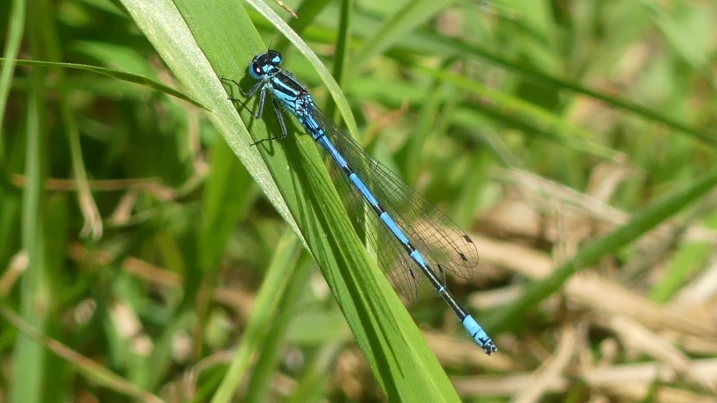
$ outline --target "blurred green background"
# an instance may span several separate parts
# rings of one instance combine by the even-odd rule
[[[82,1],[13,0],[0,9],[4,51],[0,84],[0,402],[262,401],[556,401],[713,401],[717,385],[717,300],[715,254],[717,211],[716,119],[717,3],[706,1],[387,1],[364,0],[287,2],[90,0]],[[471,281],[448,279],[451,289],[492,335],[500,351],[490,358],[471,342],[443,302],[430,295],[405,308],[351,227],[331,182],[324,157],[292,118],[289,138],[255,147],[251,143],[279,132],[271,109],[263,122],[234,109],[219,78],[230,77],[249,87],[246,67],[253,56],[270,46],[285,54],[284,66],[308,86],[320,107],[346,127],[370,153],[441,209],[474,238],[482,258]]]

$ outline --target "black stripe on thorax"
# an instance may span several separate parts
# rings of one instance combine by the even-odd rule
[[[292,77],[282,72],[280,72],[272,77],[272,85],[274,89],[286,95],[299,97],[303,93],[307,92],[306,88],[299,83]]]

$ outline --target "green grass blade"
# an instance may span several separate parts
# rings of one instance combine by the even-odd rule
[[[246,213],[251,201],[255,198],[258,190],[254,185],[246,169],[240,164],[235,155],[222,138],[218,138],[212,149],[212,157],[209,175],[207,179],[205,195],[202,208],[202,229],[200,237],[200,268],[213,279],[219,267],[227,244],[237,223]]]
[[[293,31],[300,35],[305,30],[314,23],[316,16],[322,12],[331,1],[332,0],[312,0],[312,1],[303,1],[297,10],[297,14],[301,14],[301,17],[297,19],[292,19],[289,24]],[[273,41],[271,47],[282,52],[286,49],[289,44],[288,40],[283,35]]]
[[[51,295],[48,288],[43,237],[43,214],[44,192],[42,188],[46,162],[43,157],[46,153],[44,128],[41,124],[44,120],[44,69],[38,68],[31,72],[31,85],[27,103],[27,116],[25,166],[24,173],[27,179],[22,198],[23,209],[22,214],[22,250],[27,256],[27,268],[21,281],[20,317],[43,333],[46,329],[48,299]],[[14,356],[16,364],[10,396],[10,402],[42,402],[41,392],[46,380],[43,368],[46,360],[44,348],[29,336],[22,334],[15,339]],[[37,51],[39,31],[38,23],[31,27],[31,45]]]
[[[97,384],[136,400],[151,403],[163,402],[160,398],[130,383],[125,379],[109,370],[104,366],[97,363],[90,358],[83,356],[65,345],[48,337],[30,324],[3,306],[0,306],[0,316],[19,330],[27,337],[41,344],[46,348],[69,363],[88,379]],[[27,402],[32,395],[25,395],[17,401]]]
[[[182,92],[167,86],[157,81],[141,75],[91,65],[62,62],[55,62],[28,60],[16,60],[16,65],[52,67],[80,70],[96,73],[128,82],[144,86],[167,94],[191,103],[199,107],[206,109],[202,104],[188,96]],[[0,64],[7,65],[8,59],[0,58]]]
[[[292,232],[286,232],[277,246],[273,260],[267,271],[267,275],[256,298],[251,318],[244,333],[227,372],[211,402],[216,403],[231,402],[241,382],[245,376],[252,358],[265,340],[269,329],[288,283],[292,277],[298,256],[300,244]]]
[[[14,0],[12,3],[6,42],[4,47],[5,51],[3,57],[12,61],[11,63],[3,63],[3,67],[0,71],[0,129],[4,127],[3,124],[7,102],[10,91],[10,85],[15,64],[15,60],[19,51],[24,29],[26,4],[24,0]],[[4,152],[4,144],[0,140],[0,166],[4,166],[5,155]]]
[[[276,372],[283,358],[282,354],[285,349],[285,341],[288,335],[287,330],[296,316],[303,307],[302,302],[307,290],[310,286],[309,280],[315,266],[308,253],[302,253],[296,263],[296,267],[293,272],[294,277],[287,286],[268,334],[263,342],[249,381],[245,400],[260,402],[269,400],[269,396],[273,391],[272,383],[275,378]]]
[[[349,74],[352,75],[356,74],[362,66],[366,63],[375,55],[387,49],[398,41],[409,32],[421,24],[425,23],[428,19],[433,17],[439,12],[454,2],[454,0],[420,0],[409,2],[390,19],[385,22],[382,26],[372,37],[367,39],[352,59],[352,65]]]
[[[677,130],[688,134],[693,137],[710,145],[717,145],[717,132],[713,129],[706,128],[702,129],[690,126],[663,113],[624,99],[586,87],[578,83],[523,66],[482,48],[470,46],[462,42],[444,37],[432,36],[436,41],[463,54],[470,55],[490,62],[507,69],[518,73],[529,79],[560,89],[572,91],[576,94],[581,94],[604,102],[608,105],[627,111],[652,121],[658,122]]]
[[[167,2],[153,2],[151,7],[140,1],[125,0],[124,4],[140,27],[175,74],[184,84],[189,94],[211,110],[208,116],[277,209],[302,237],[321,269],[384,393],[390,401],[448,400],[459,401],[444,372],[423,340],[414,323],[383,276],[370,259],[353,231],[316,148],[309,136],[291,136],[286,140],[256,147],[250,146],[251,136],[229,101],[218,77],[244,77],[246,65],[254,55],[265,49],[241,6],[232,1],[216,1],[208,8],[202,1],[177,1],[175,6]],[[242,111],[245,122],[251,122],[253,138],[265,138],[270,136],[263,123],[250,118],[248,112]],[[274,133],[279,128],[268,118],[268,123]]]
[[[487,100],[487,105],[483,106],[488,112],[505,114],[506,119],[511,119],[511,124],[522,125],[530,130],[536,130],[564,145],[577,151],[603,158],[615,160],[620,154],[614,150],[598,143],[590,132],[570,122],[564,118],[541,108],[532,103],[513,96],[507,95],[503,92],[490,89],[483,84],[443,70],[438,70],[417,66],[419,70],[472,93]]]

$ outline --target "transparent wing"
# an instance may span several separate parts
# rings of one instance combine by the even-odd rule
[[[470,237],[449,218],[404,182],[395,174],[371,156],[349,135],[339,128],[319,110],[314,108],[312,114],[325,130],[328,136],[347,161],[353,170],[359,175],[376,198],[408,237],[414,246],[424,257],[434,271],[445,280],[444,273],[448,271],[464,279],[472,279],[473,271],[479,260],[476,247]],[[369,212],[366,216],[371,225],[366,236],[377,251],[380,266],[389,275],[396,286],[409,300],[414,301],[418,298],[418,286],[423,277],[415,263],[410,258],[401,244],[373,213]],[[351,192],[359,198],[357,190]],[[354,207],[360,203],[353,202]]]

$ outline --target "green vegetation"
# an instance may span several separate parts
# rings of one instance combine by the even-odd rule
[[[0,73],[0,392],[0,402],[248,401],[557,401],[710,401],[717,390],[717,321],[714,317],[717,165],[715,159],[717,4],[704,1],[500,1],[287,1],[298,20],[274,2],[224,0],[14,1],[0,11],[4,50]],[[270,108],[261,122],[226,99],[237,94],[219,79],[234,78],[248,88],[247,64],[269,46],[285,54],[285,66],[310,87],[321,108],[343,124],[374,155],[443,210],[473,236],[482,257],[471,282],[448,279],[451,288],[492,335],[500,350],[490,358],[482,353],[439,299],[427,295],[407,309],[351,226],[323,155],[295,122],[287,139],[250,146],[254,141],[276,135],[280,127]]]

